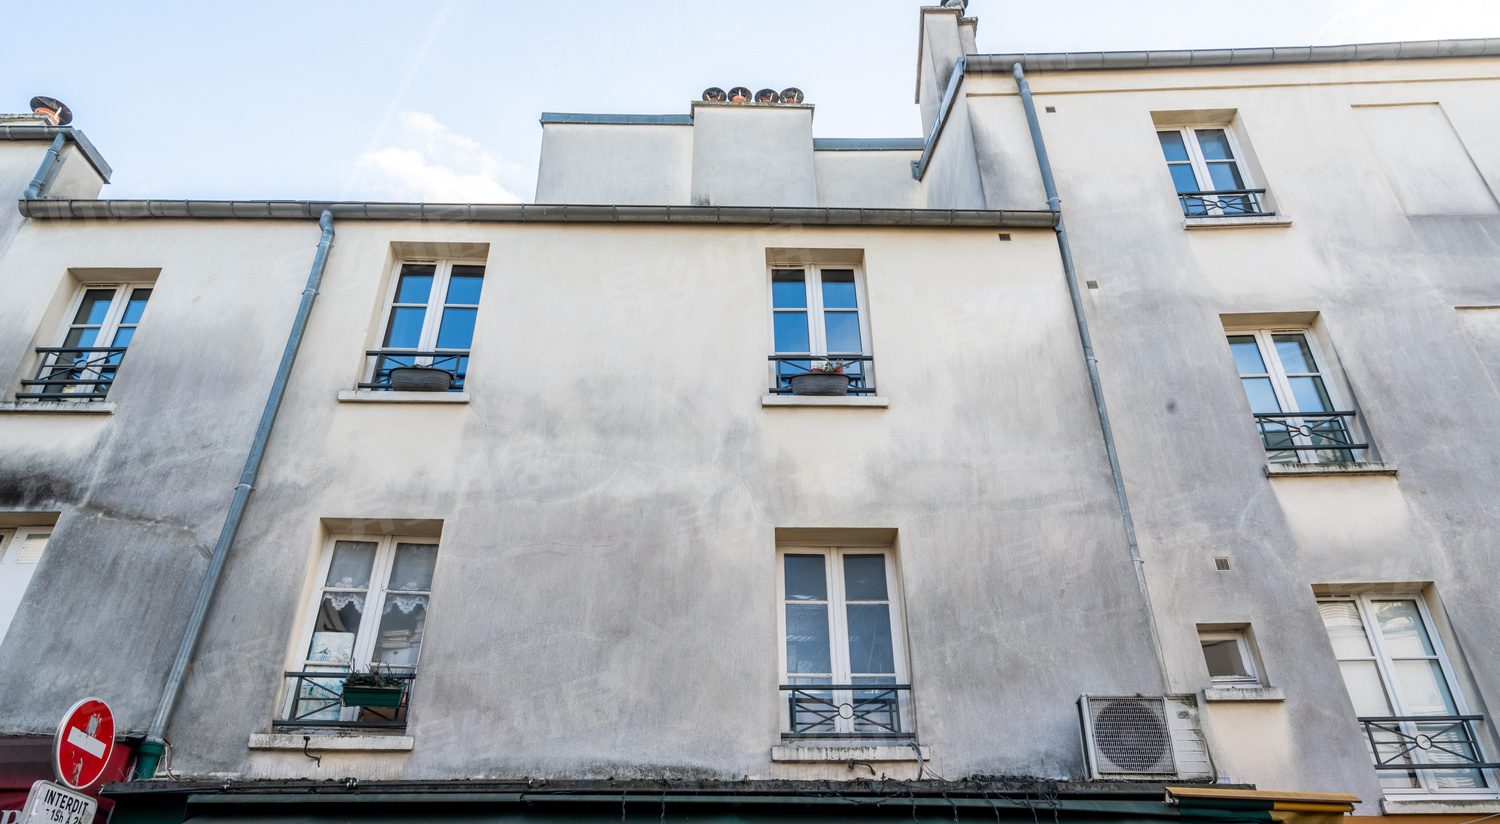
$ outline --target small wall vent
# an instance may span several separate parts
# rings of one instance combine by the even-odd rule
[[[1091,779],[1184,780],[1211,778],[1214,773],[1199,721],[1195,695],[1084,696],[1079,701],[1085,755]]]
[[[1230,571],[1230,558],[1221,556],[1214,558],[1215,568],[1219,571]]]

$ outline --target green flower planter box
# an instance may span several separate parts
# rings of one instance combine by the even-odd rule
[[[379,687],[349,686],[345,685],[342,691],[342,703],[344,707],[395,708],[400,707],[406,689],[404,685],[395,687]]]

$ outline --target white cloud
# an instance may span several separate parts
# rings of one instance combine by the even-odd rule
[[[357,163],[375,178],[362,187],[380,195],[382,199],[430,202],[484,203],[514,203],[522,201],[501,182],[514,179],[525,172],[520,166],[492,155],[473,139],[450,130],[430,114],[419,112],[401,112],[398,116],[400,135],[393,145],[363,153]]]

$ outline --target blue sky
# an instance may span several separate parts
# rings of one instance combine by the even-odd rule
[[[816,108],[814,130],[819,137],[919,136],[913,93],[918,0],[616,0],[376,2],[124,3],[0,0],[6,70],[0,77],[0,111],[22,111],[34,93],[61,98],[116,171],[105,197],[398,200],[497,202],[531,199],[541,135],[537,118],[541,111],[683,113],[705,86],[801,87]],[[1253,3],[1185,3],[1180,0],[972,0],[968,13],[979,18],[978,47],[986,52],[1298,45],[1434,38],[1500,37],[1500,0],[1257,0]]]

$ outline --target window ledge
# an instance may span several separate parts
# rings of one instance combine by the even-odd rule
[[[1203,229],[1215,229],[1257,227],[1286,227],[1292,225],[1292,219],[1279,215],[1218,217],[1190,217],[1184,219],[1184,229],[1188,230]]]
[[[116,408],[116,404],[112,402],[10,402],[0,403],[0,413],[57,413],[112,414]]]
[[[294,750],[300,752],[306,747],[308,752],[331,751],[412,751],[415,739],[410,736],[329,734],[310,734],[310,741],[304,741],[304,734],[251,734],[247,747],[252,750]]]
[[[844,762],[851,761],[878,762],[917,762],[917,751],[910,746],[874,745],[838,745],[820,746],[798,745],[772,746],[771,757],[773,762]],[[920,747],[922,760],[931,760],[930,747]]]
[[[341,390],[337,396],[340,403],[354,402],[359,403],[377,403],[464,404],[468,403],[471,395],[466,392],[416,392],[357,390]]]
[[[1286,697],[1282,688],[1268,687],[1210,687],[1203,690],[1205,702],[1284,702]]]
[[[1406,814],[1487,814],[1500,813],[1500,799],[1492,798],[1454,798],[1432,797],[1394,798],[1388,796],[1381,799],[1381,810],[1385,815]]]
[[[1280,464],[1268,464],[1265,471],[1268,477],[1303,476],[1361,476],[1376,475],[1397,476],[1398,466],[1392,462],[1351,462],[1349,463]]]
[[[889,406],[889,399],[881,396],[862,396],[850,395],[844,396],[784,395],[769,394],[761,396],[762,407],[848,407],[885,408]]]

